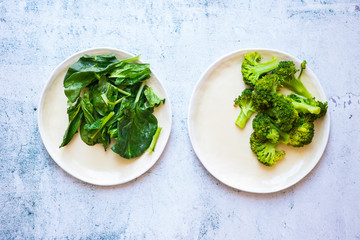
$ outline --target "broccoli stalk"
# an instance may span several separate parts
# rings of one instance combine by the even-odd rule
[[[314,106],[312,106],[306,103],[302,102],[302,103],[300,102],[292,101],[292,103],[297,111],[300,112],[309,112],[313,114],[319,114],[321,110],[320,107]]]
[[[242,108],[240,113],[235,122],[235,124],[241,128],[244,128],[247,122],[250,118],[253,113],[254,112],[250,109],[248,109]]]
[[[302,96],[295,94],[291,94],[287,96],[290,100],[294,106],[296,110],[300,113],[307,113],[316,114],[320,114],[321,110],[319,101],[316,101],[314,98],[308,99]]]
[[[272,60],[262,63],[260,63],[261,57],[257,52],[252,52],[244,55],[244,60],[242,63],[242,69],[243,79],[246,84],[253,88],[260,77],[278,67],[279,63],[279,62],[274,56]]]
[[[247,122],[250,118],[253,113],[257,111],[253,105],[252,94],[253,91],[250,89],[245,89],[239,97],[234,100],[235,105],[239,106],[241,109],[241,111],[235,123],[235,124],[241,128],[244,128]]]
[[[291,61],[280,61],[280,62],[277,68],[273,70],[272,74],[277,74],[280,78],[282,82],[283,86],[296,93],[307,98],[312,98],[312,96],[308,91],[301,81],[300,79],[304,69],[306,68],[306,61],[301,62],[301,67],[299,75],[296,79],[295,74],[298,70],[295,67],[294,63]]]

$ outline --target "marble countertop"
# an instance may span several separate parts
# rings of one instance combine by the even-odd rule
[[[360,239],[360,70],[359,66],[360,52],[360,2],[352,0],[296,1],[184,1],[112,1],[18,1],[0,0],[0,125],[0,239],[7,239]],[[331,118],[330,138],[323,156],[313,171],[297,184],[280,192],[268,194],[254,194],[236,190],[221,183],[206,171],[193,151],[187,132],[187,111],[192,91],[202,72],[220,56],[241,48],[269,48],[282,50],[306,61],[318,77],[327,96]],[[83,183],[63,171],[49,156],[40,138],[37,123],[38,102],[43,88],[52,70],[67,57],[82,49],[104,46],[127,50],[134,54],[140,54],[143,61],[149,62],[163,83],[171,99],[173,114],[172,132],[167,146],[162,156],[153,168],[140,177],[128,183],[113,187],[100,187]]]

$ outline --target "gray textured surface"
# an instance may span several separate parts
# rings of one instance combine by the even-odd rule
[[[44,238],[73,239],[236,239],[285,239],[360,239],[360,80],[360,47],[360,1],[281,1],[212,1],[112,1],[0,1],[0,143],[0,239]],[[327,95],[331,117],[331,132],[327,148],[319,164],[304,180],[287,190],[272,194],[259,195],[246,193],[226,187],[207,173],[193,152],[187,133],[187,110],[192,90],[202,71],[217,58],[231,51],[250,47],[262,47],[279,49],[307,61],[320,80]],[[41,141],[37,126],[37,105],[43,87],[48,77],[57,64],[77,51],[96,46],[109,46],[142,55],[142,59],[149,63],[163,82],[171,98],[173,110],[173,129],[167,148],[158,163],[148,172],[130,183],[115,187],[97,187],[80,182],[62,171],[48,155]]]

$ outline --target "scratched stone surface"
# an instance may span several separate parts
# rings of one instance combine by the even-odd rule
[[[0,191],[0,239],[360,239],[360,57],[360,0],[288,1],[231,1],[227,0],[203,1],[178,0],[174,1],[88,1],[60,0],[36,1],[0,0]],[[206,171],[194,153],[187,132],[187,111],[193,87],[203,71],[220,56],[237,49],[259,47],[279,49],[307,61],[320,80],[327,97],[331,119],[330,139],[322,159],[312,172],[296,185],[280,192],[269,194],[252,194],[232,189],[222,184]],[[162,81],[170,96],[173,112],[173,130],[167,147],[161,158],[152,169],[134,181],[116,187],[98,187],[81,182],[64,172],[49,156],[40,138],[37,123],[38,102],[43,88],[52,70],[63,60],[77,51],[99,46],[107,46],[122,49],[141,56],[143,60],[149,63]]]

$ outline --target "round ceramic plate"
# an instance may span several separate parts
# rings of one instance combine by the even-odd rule
[[[234,188],[245,191],[259,193],[275,192],[286,188],[298,182],[310,172],[320,159],[325,149],[328,140],[330,125],[329,113],[315,122],[315,134],[312,143],[302,148],[296,148],[282,144],[277,147],[286,151],[286,157],[272,167],[267,167],[258,162],[256,156],[251,152],[249,141],[252,131],[252,121],[254,114],[243,130],[235,125],[235,121],[240,112],[240,107],[234,107],[234,99],[240,95],[242,91],[246,87],[242,79],[241,66],[245,53],[256,51],[262,55],[262,61],[268,61],[274,56],[281,60],[293,60],[297,68],[300,68],[301,60],[281,51],[266,49],[247,49],[234,52],[220,58],[207,69],[200,78],[193,92],[189,108],[188,125],[191,142],[196,153],[203,166],[216,178],[225,184]],[[316,99],[326,102],[326,97],[318,79],[308,66],[301,79],[305,86]],[[290,91],[281,90],[286,94]]]
[[[145,152],[141,157],[129,160],[122,158],[116,154],[109,148],[106,152],[101,144],[97,144],[93,146],[86,145],[81,139],[77,132],[69,144],[62,148],[59,148],[68,124],[67,109],[67,99],[64,93],[63,82],[64,77],[70,65],[74,64],[83,54],[92,55],[108,54],[114,53],[118,59],[124,59],[134,56],[124,51],[110,48],[95,48],[79,52],[73,55],[58,65],[52,73],[44,89],[39,103],[38,122],[40,134],[46,148],[53,160],[64,170],[73,176],[83,181],[97,185],[114,185],[124,183],[136,178],[151,168],[159,158],[165,147],[171,131],[172,118],[170,102],[169,98],[163,86],[153,72],[151,78],[147,80],[147,85],[149,85],[159,97],[166,99],[166,103],[155,109],[154,114],[158,120],[158,124],[162,129],[154,153]]]

